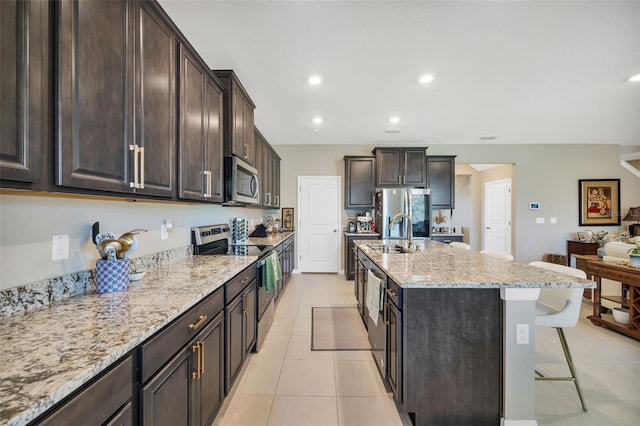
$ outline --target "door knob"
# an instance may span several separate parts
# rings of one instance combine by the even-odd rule
[[[338,229],[334,229],[333,231],[334,233],[339,231],[336,230]]]
[[[490,230],[491,228],[490,227],[486,227],[485,229]]]

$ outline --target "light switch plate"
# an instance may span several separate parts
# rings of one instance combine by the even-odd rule
[[[539,217],[537,218],[536,219],[536,224],[543,224],[545,223],[545,219],[543,217]]]
[[[550,224],[557,224],[557,218],[555,217],[551,217],[550,220]]]
[[[169,235],[168,234],[167,225],[163,223],[161,226],[160,232],[161,234],[161,240],[165,240],[168,239]]]

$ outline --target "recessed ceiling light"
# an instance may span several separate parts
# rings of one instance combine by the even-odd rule
[[[308,83],[311,85],[320,85],[322,82],[322,77],[319,75],[313,75],[308,78]]]
[[[320,117],[314,117],[312,120],[314,124],[321,124],[323,121],[324,120]]]
[[[640,74],[636,74],[638,75],[635,75],[629,78],[629,81],[632,82],[640,82]]]
[[[480,135],[480,140],[494,140],[498,138],[500,136],[496,135],[482,135],[481,137]]]
[[[422,84],[427,84],[433,81],[434,80],[434,76],[430,74],[425,74],[420,77],[418,81]]]
[[[396,116],[392,116],[389,120],[389,122],[395,124],[400,122],[400,117]]]

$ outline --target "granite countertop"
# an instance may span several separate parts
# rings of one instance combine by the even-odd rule
[[[460,236],[464,237],[464,234],[462,233],[450,232],[434,232],[430,235],[435,236]]]
[[[283,231],[285,232],[273,234],[269,233],[268,232],[267,237],[248,237],[247,243],[251,245],[271,245],[276,246],[284,241],[289,237],[294,234],[294,232],[288,231]]]
[[[379,267],[391,278],[402,287],[407,288],[524,288],[565,287],[594,288],[596,284],[592,281],[576,278],[520,263],[496,258],[473,251],[463,249],[430,240],[420,241],[422,248],[418,253],[405,254],[396,252],[383,253],[370,247],[383,243],[393,246],[397,244],[406,244],[406,240],[384,240],[380,241],[356,240],[355,244]]]
[[[36,310],[23,312],[1,319],[0,328],[0,425],[21,425],[29,422],[87,382],[244,269],[258,261],[256,256],[194,256],[175,261],[147,273],[142,280],[130,283],[129,289],[123,292],[100,294],[93,293],[73,297]]]
[[[381,234],[374,232],[349,232],[345,231],[344,234],[344,235],[349,236],[353,236],[372,237],[370,236],[379,237],[380,235]]]

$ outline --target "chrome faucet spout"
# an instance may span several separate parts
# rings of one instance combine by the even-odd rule
[[[418,246],[415,245],[413,241],[412,234],[413,234],[412,221],[411,217],[404,213],[396,213],[398,214],[394,215],[391,221],[389,228],[391,230],[393,230],[395,224],[398,218],[402,217],[406,218],[409,222],[408,237],[408,246],[409,250],[417,250]]]

